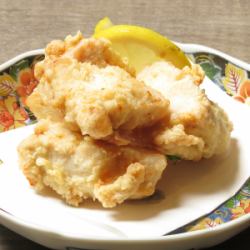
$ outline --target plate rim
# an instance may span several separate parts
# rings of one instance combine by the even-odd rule
[[[8,224],[10,224],[25,228],[29,230],[34,230],[39,233],[48,234],[54,235],[56,238],[68,240],[74,240],[82,242],[90,241],[93,242],[115,243],[116,242],[122,243],[135,242],[161,242],[181,240],[190,239],[195,239],[205,235],[208,237],[214,234],[217,234],[232,230],[240,226],[247,226],[248,222],[250,222],[250,213],[228,222],[222,224],[215,227],[194,231],[189,232],[185,232],[174,234],[162,236],[156,236],[144,238],[140,237],[127,238],[121,237],[112,238],[112,237],[107,238],[101,237],[97,238],[93,236],[87,236],[67,235],[62,232],[47,228],[44,227],[31,222],[26,221],[21,218],[12,215],[5,211],[0,209],[0,219],[2,218],[4,220],[4,224],[1,220],[1,223],[8,228]],[[194,53],[203,52],[213,54],[221,57],[231,62],[240,67],[250,71],[250,64],[227,54],[218,50],[203,45],[197,44],[193,44],[174,42],[186,53]],[[35,50],[27,51],[16,56],[5,62],[0,65],[0,71],[3,71],[7,68],[19,61],[25,58],[44,54],[44,49],[37,49]]]
[[[114,238],[110,237],[83,236],[71,235],[64,234],[63,232],[44,227],[15,216],[5,211],[0,209],[0,218],[4,218],[8,222],[25,228],[31,230],[35,230],[36,232],[53,235],[58,238],[70,240],[75,240],[84,242],[85,240],[97,242],[96,241],[108,243],[117,242],[163,242],[168,241],[183,240],[192,238],[193,239],[198,238],[205,235],[208,236],[212,236],[215,234],[222,233],[226,231],[230,231],[240,225],[247,226],[247,222],[250,221],[250,213],[228,222],[218,225],[215,227],[208,228],[200,230],[193,231],[174,234],[161,236],[154,236],[145,238],[141,237],[135,237],[131,238],[127,237],[118,237],[120,236]]]

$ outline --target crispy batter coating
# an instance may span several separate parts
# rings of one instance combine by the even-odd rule
[[[123,69],[129,73],[134,76],[135,74],[135,70],[122,60],[122,59],[111,47],[109,41],[103,38],[96,39],[92,38],[85,39],[81,33],[82,32],[78,32],[74,37],[70,35],[66,37],[64,41],[60,40],[55,40],[49,43],[45,49],[46,57],[50,59],[55,59],[61,57],[67,57],[75,59],[79,62],[88,62],[92,64],[97,65],[100,67],[104,67],[108,65],[112,65],[117,66]],[[43,67],[43,63],[38,64],[36,71],[36,77],[41,78],[44,69]]]
[[[169,115],[168,107],[169,103],[161,94],[137,80],[127,72],[127,68],[118,57],[109,47],[109,43],[101,39],[83,39],[80,34],[73,37],[69,37],[62,41],[53,42],[46,47],[46,59],[35,66],[35,75],[39,80],[39,84],[27,101],[30,108],[39,120],[48,118],[54,121],[68,122],[67,123],[71,130],[80,130],[83,135],[89,135],[95,139],[102,139],[109,138],[116,132],[120,130],[132,130],[139,127],[151,126]],[[121,137],[118,144],[128,144],[129,142],[123,141]]]
[[[39,80],[39,84],[27,101],[28,105],[39,121],[32,135],[26,139],[20,144],[18,149],[21,168],[32,186],[39,190],[50,187],[63,197],[67,203],[77,206],[86,199],[97,199],[105,207],[114,207],[128,199],[139,199],[153,194],[157,184],[167,164],[165,155],[175,155],[188,160],[198,160],[203,157],[208,158],[215,154],[223,153],[229,144],[232,125],[224,111],[216,104],[209,100],[204,91],[198,88],[204,77],[204,73],[198,65],[187,66],[181,70],[166,62],[157,62],[147,67],[135,78],[135,73],[111,48],[108,40],[90,38],[85,40],[80,32],[75,36],[69,36],[63,41],[54,41],[47,45],[45,59],[35,66],[35,76]]]
[[[49,186],[64,198],[66,202],[72,205],[77,206],[85,199],[91,198],[96,199],[105,207],[113,207],[121,203],[127,199],[138,199],[154,194],[155,186],[167,164],[165,156],[153,150],[148,150],[134,147],[113,145],[102,141],[96,141],[87,136],[83,137],[80,133],[71,131],[61,123],[53,123],[47,120],[41,120],[37,125],[33,134],[20,144],[18,149],[21,168],[32,186],[39,190],[43,190],[44,187]]]
[[[200,89],[198,85],[203,81],[204,74],[198,65],[194,65],[190,68],[186,67],[181,70],[166,62],[158,62],[146,68],[136,77],[140,80],[143,81],[149,86],[161,92],[170,102],[170,119],[168,124],[160,130],[154,132],[154,143],[159,150],[167,154],[176,155],[188,160],[198,160],[203,157],[208,158],[214,155],[223,153],[228,147],[230,140],[230,133],[232,130],[232,124],[229,120],[225,112],[219,106],[208,99],[204,90]]]

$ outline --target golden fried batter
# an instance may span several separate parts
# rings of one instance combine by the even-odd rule
[[[61,123],[53,123],[47,120],[41,120],[37,125],[33,134],[22,142],[18,147],[21,168],[31,184],[38,190],[42,190],[45,186],[49,186],[64,198],[66,202],[72,205],[77,206],[85,199],[91,198],[100,201],[104,207],[113,207],[127,199],[136,199],[145,197],[154,194],[155,186],[167,164],[165,156],[160,154],[155,151],[126,146],[118,146],[99,141],[95,141],[88,136],[83,136],[79,133],[73,132],[67,128]]]
[[[75,37],[66,38],[65,42],[53,42],[47,46],[45,60],[36,65],[35,69],[35,73],[40,82],[38,86],[28,99],[27,103],[32,111],[38,119],[48,118],[54,121],[66,122],[72,130],[81,130],[82,135],[88,135],[95,139],[101,139],[110,138],[115,131],[124,130],[132,130],[139,127],[151,126],[169,115],[168,107],[169,103],[161,94],[137,80],[128,73],[124,64],[119,60],[117,55],[113,55],[108,43],[104,40],[92,39],[82,39],[79,34]],[[128,144],[121,137],[119,144]],[[117,66],[111,66],[107,64],[115,64],[117,62]]]
[[[160,130],[154,132],[154,143],[159,150],[167,154],[180,156],[181,158],[189,160],[198,160],[203,157],[208,158],[215,154],[221,154],[227,149],[230,141],[230,133],[232,130],[232,125],[224,111],[219,106],[208,99],[204,91],[198,86],[204,78],[204,74],[201,68],[197,65],[192,65],[192,68],[186,67],[181,70],[166,62],[158,62],[146,68],[136,77],[140,80],[143,81],[149,86],[159,91],[164,97],[170,101],[170,119],[168,124]]]
[[[209,100],[204,91],[199,88],[199,84],[203,81],[204,73],[198,65],[187,66],[181,70],[166,62],[157,62],[147,67],[135,78],[135,73],[111,48],[108,40],[90,38],[85,40],[80,32],[75,36],[69,36],[63,41],[54,41],[47,45],[45,59],[36,65],[35,74],[40,83],[26,102],[39,121],[33,134],[22,142],[18,149],[21,168],[29,181],[38,191],[47,186],[53,189],[65,199],[67,203],[77,206],[84,200],[89,198],[100,201],[104,207],[113,207],[128,199],[139,199],[150,195],[154,193],[157,182],[160,178],[167,164],[165,155],[175,155],[188,160],[198,160],[203,157],[208,158],[215,154],[223,153],[229,144],[232,125],[224,111],[216,104]]]

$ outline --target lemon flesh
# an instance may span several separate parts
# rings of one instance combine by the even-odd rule
[[[103,37],[111,41],[113,49],[117,51],[122,57],[130,66],[134,67],[137,73],[142,70],[145,66],[150,65],[155,62],[165,60],[170,62],[180,69],[186,66],[190,66],[189,61],[183,52],[178,47],[165,37],[156,32],[146,28],[138,26],[126,25],[112,25],[112,22],[107,18],[101,20],[97,25],[95,31],[94,37],[98,38]]]

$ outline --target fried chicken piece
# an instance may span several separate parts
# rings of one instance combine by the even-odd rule
[[[154,193],[156,184],[167,164],[165,156],[156,151],[126,146],[117,146],[101,141],[96,141],[87,136],[83,136],[77,132],[73,132],[63,125],[63,123],[53,123],[47,120],[41,120],[36,126],[33,134],[22,142],[18,148],[20,165],[30,184],[40,191],[47,186],[53,189],[66,200],[66,202],[74,206],[78,206],[82,201],[89,198],[96,199],[105,207],[113,207],[123,202],[127,199],[137,199],[152,195]]]
[[[82,32],[78,32],[75,36],[68,35],[64,41],[60,40],[54,40],[48,44],[45,50],[46,58],[55,59],[59,57],[67,57],[76,59],[79,62],[88,62],[92,64],[97,65],[100,67],[104,67],[108,65],[118,66],[134,76],[135,74],[135,69],[131,68],[128,64],[124,62],[120,56],[111,47],[111,43],[107,39],[101,38],[98,39],[92,38],[85,39],[81,33]],[[38,65],[36,71],[37,77],[40,79],[43,73],[44,68],[42,63]]]
[[[178,69],[171,64],[166,62],[158,62],[146,68],[136,77],[140,80],[143,81],[149,86],[159,91],[164,97],[170,101],[170,118],[168,124],[164,126],[160,130],[154,131],[154,143],[160,151],[170,155],[176,155],[188,160],[198,160],[203,157],[208,158],[214,155],[223,153],[228,147],[230,140],[230,133],[232,130],[232,125],[223,109],[208,99],[204,90],[200,89],[198,85],[203,81],[204,74],[200,66],[193,64],[191,68],[187,67],[181,70]]]
[[[121,61],[112,57],[112,52],[108,44],[105,40],[89,39],[83,39],[78,36],[70,39],[66,38],[65,42],[55,42],[48,45],[45,60],[37,64],[35,68],[35,73],[40,82],[38,86],[27,100],[28,106],[38,119],[44,119],[48,118],[56,122],[65,121],[72,130],[80,130],[83,135],[88,135],[95,139],[106,139],[115,141],[118,144],[126,144],[130,143],[117,136],[113,136],[116,131],[123,130],[132,130],[139,127],[150,126],[165,118],[169,115],[168,107],[169,103],[161,94],[137,80],[121,67]],[[118,66],[111,66],[108,64],[115,64],[116,61]],[[70,46],[66,44],[71,41]]]

